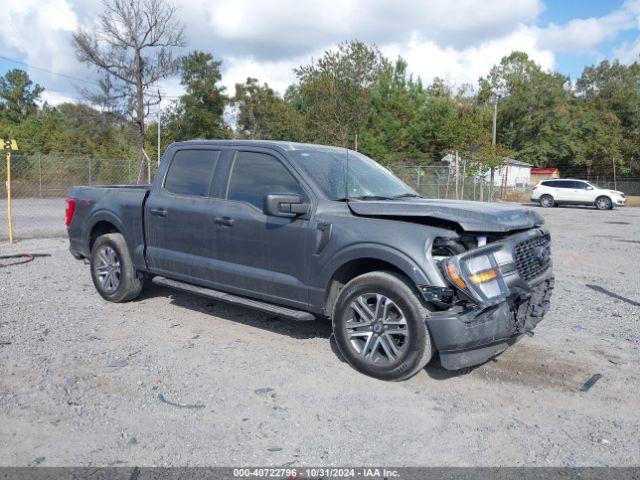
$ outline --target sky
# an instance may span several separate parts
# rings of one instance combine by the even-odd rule
[[[410,71],[428,84],[437,75],[453,85],[477,84],[478,78],[487,74],[490,68],[513,50],[524,50],[545,69],[557,71],[577,79],[585,66],[615,57],[625,64],[640,60],[640,0],[307,0],[172,0],[184,25],[188,45],[180,54],[196,49],[209,52],[222,61],[223,83],[232,94],[236,83],[254,77],[283,93],[287,86],[295,81],[294,67],[309,63],[342,41],[356,39],[375,44],[392,60],[400,56],[408,61]],[[4,0],[0,13],[0,76],[13,67],[26,69],[32,79],[45,87],[43,99],[52,104],[81,99],[78,88],[91,86],[96,77],[95,71],[76,60],[71,44],[71,35],[80,26],[91,28],[103,6],[98,0]],[[160,89],[169,99],[182,93],[178,77],[161,81]]]

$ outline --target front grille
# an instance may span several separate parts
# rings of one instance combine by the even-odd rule
[[[550,255],[550,239],[549,235],[545,235],[527,240],[520,243],[515,247],[515,255],[516,267],[520,277],[526,281],[532,280],[544,273],[551,266]]]

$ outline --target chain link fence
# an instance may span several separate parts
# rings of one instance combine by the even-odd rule
[[[490,171],[468,174],[463,169],[456,173],[453,168],[445,166],[391,166],[390,170],[424,197],[429,198],[481,201],[493,201],[500,200],[525,202],[529,200],[531,191],[529,179],[514,178],[506,179],[496,173],[492,183]]]
[[[135,158],[105,158],[84,156],[32,155],[18,153],[12,155],[12,203],[14,234],[16,240],[38,237],[64,236],[66,232],[64,224],[65,198],[68,187],[76,185],[107,185],[136,183],[137,167]],[[389,169],[423,196],[428,198],[457,199],[480,201],[503,201],[529,202],[531,187],[529,178],[505,178],[497,174],[492,182],[489,172],[471,173],[463,168],[456,173],[455,169],[447,166],[413,166],[404,165],[392,165]],[[584,177],[602,187],[620,190],[631,196],[640,196],[640,177],[615,179],[595,177]],[[9,239],[7,217],[6,164],[3,159],[0,165],[0,243]],[[145,177],[153,178],[157,170],[157,161],[150,160],[145,163]]]
[[[65,200],[67,189],[75,185],[107,185],[136,183],[137,177],[137,167],[135,158],[106,158],[82,156],[68,156],[14,153],[11,157],[11,186],[14,239],[18,240],[28,238],[66,235],[66,229],[64,224]],[[6,241],[9,237],[7,210],[7,171],[6,162],[3,157],[0,167],[0,241]],[[145,165],[145,179],[149,174],[152,179],[157,170],[157,162],[147,161]]]
[[[636,177],[608,178],[596,176],[586,176],[588,177],[583,177],[583,179],[595,184],[601,188],[606,189],[616,190],[624,192],[626,196],[640,196],[640,177]]]

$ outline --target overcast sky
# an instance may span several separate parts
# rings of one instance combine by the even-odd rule
[[[233,93],[233,85],[251,76],[267,82],[281,93],[295,78],[291,68],[310,61],[343,40],[357,39],[376,44],[391,60],[400,55],[408,61],[410,70],[428,82],[436,76],[443,77],[453,84],[474,83],[504,56],[516,49],[525,51],[546,69],[553,69],[577,78],[585,66],[613,57],[629,63],[640,59],[640,0],[560,0],[552,1],[528,0],[176,0],[189,44],[185,52],[194,49],[204,50],[223,60],[223,82]],[[25,68],[32,78],[46,87],[45,98],[52,103],[79,98],[76,87],[87,85],[59,74],[91,81],[95,76],[94,71],[76,61],[70,42],[72,32],[80,25],[90,25],[101,8],[100,1],[82,0],[4,0],[0,14],[0,55],[41,69],[30,68],[0,57],[0,75],[12,68]],[[168,95],[179,95],[181,91],[177,78],[164,81],[160,88]]]

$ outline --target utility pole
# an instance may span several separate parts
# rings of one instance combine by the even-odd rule
[[[454,158],[455,160],[455,164],[454,171],[456,185],[455,183],[455,189],[456,199],[459,199],[459,159],[458,152],[456,149]]]
[[[615,159],[612,160],[613,168],[613,172],[614,186],[614,190],[617,190],[617,186],[616,171],[616,166]]]
[[[493,152],[495,156],[496,149],[497,123],[497,109],[498,97],[493,95],[493,102],[494,110],[493,108],[492,137]],[[494,186],[495,172],[495,168],[492,163],[490,170],[490,176],[489,197],[489,201],[491,201]]]
[[[161,142],[160,121],[160,114],[158,114],[157,129],[157,162],[158,166],[160,165],[161,151],[160,152],[161,146]]]
[[[497,122],[497,96],[494,101],[493,120],[492,141],[492,145],[496,145]]]

